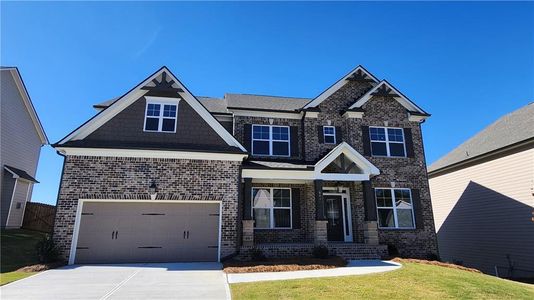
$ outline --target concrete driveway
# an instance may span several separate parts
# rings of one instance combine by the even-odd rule
[[[75,265],[47,271],[28,278],[0,287],[0,298],[5,299],[230,299],[230,294],[225,274],[221,270],[221,264],[215,263],[163,263],[159,264],[128,264],[106,265]]]

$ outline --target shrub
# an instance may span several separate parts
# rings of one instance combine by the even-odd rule
[[[250,253],[252,260],[257,261],[262,261],[266,260],[266,257],[261,249],[255,248],[254,248],[250,250]]]
[[[53,240],[49,234],[47,234],[36,244],[36,248],[40,263],[46,263],[56,261],[58,258],[59,252],[57,247]]]
[[[388,252],[390,257],[399,257],[399,252],[396,246],[392,244],[388,244],[387,246],[388,248]]]
[[[329,252],[328,248],[324,245],[318,245],[320,246],[315,246],[312,251],[312,253],[315,258],[324,259],[328,258]]]

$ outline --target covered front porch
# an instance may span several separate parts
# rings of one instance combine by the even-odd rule
[[[332,253],[350,259],[366,259],[383,257],[387,252],[387,247],[379,244],[377,227],[376,204],[370,182],[371,177],[379,174],[379,170],[349,145],[343,142],[314,164],[301,164],[266,161],[251,161],[243,167],[243,198],[242,247],[240,253],[253,248],[262,250],[266,256],[279,257],[290,255],[308,255],[316,245],[326,245]]]

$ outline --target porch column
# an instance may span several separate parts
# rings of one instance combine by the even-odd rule
[[[244,192],[243,214],[242,227],[243,233],[242,237],[243,241],[243,246],[254,246],[254,221],[252,217],[252,178],[244,178]]]
[[[364,242],[367,244],[378,245],[379,243],[378,233],[377,216],[376,202],[374,193],[374,189],[372,188],[370,180],[362,182],[363,188],[363,192],[365,208],[364,234]]]
[[[316,217],[314,235],[314,240],[315,244],[327,244],[327,224],[328,222],[326,217],[325,208],[323,197],[323,180],[314,180],[315,194],[315,199]]]

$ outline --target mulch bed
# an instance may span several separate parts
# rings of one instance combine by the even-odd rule
[[[54,269],[65,265],[65,263],[63,262],[53,262],[49,263],[37,264],[23,267],[17,270],[17,272],[39,272],[51,269]]]
[[[482,273],[482,272],[476,269],[470,268],[455,264],[437,261],[424,260],[420,259],[395,258],[391,260],[399,263],[407,262],[424,264],[433,265],[444,267],[472,272],[475,273]]]
[[[267,259],[264,261],[242,261],[230,260],[223,263],[223,269],[225,273],[242,273],[265,272],[274,272],[291,271],[306,270],[329,269],[347,266],[347,261],[340,257],[333,256],[325,259],[321,259],[310,257],[301,257],[278,259]]]

